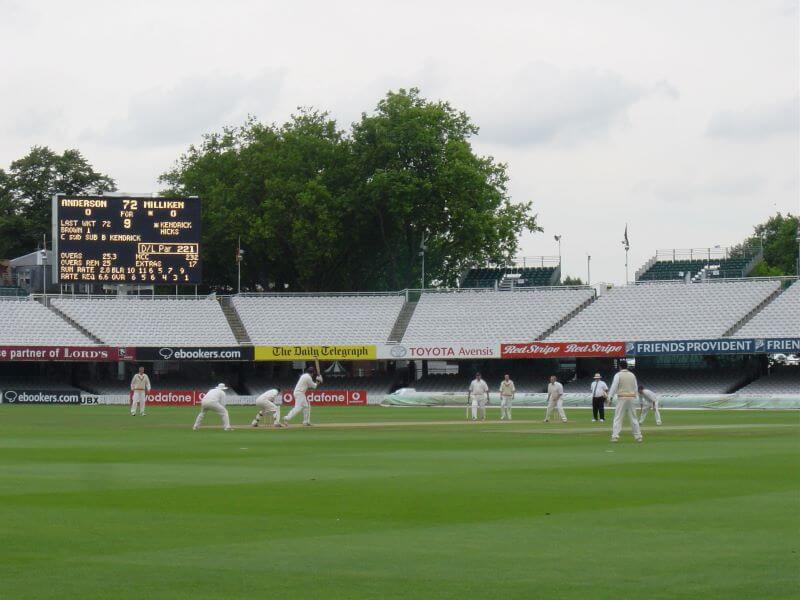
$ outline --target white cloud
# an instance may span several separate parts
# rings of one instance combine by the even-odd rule
[[[130,146],[169,146],[179,144],[188,144],[199,139],[200,135],[217,129],[226,124],[238,125],[248,113],[263,114],[270,111],[282,85],[283,72],[271,71],[250,79],[234,75],[212,75],[185,79],[170,88],[157,88],[140,91],[133,90],[127,115],[112,121],[105,127],[98,130],[85,132],[85,137],[110,144]]]
[[[571,145],[605,136],[614,129],[628,125],[628,109],[650,95],[659,95],[675,100],[679,95],[674,86],[663,80],[650,87],[636,83],[613,71],[594,68],[564,69],[554,65],[538,62],[530,64],[510,77],[505,84],[496,86],[493,100],[487,104],[488,111],[480,120],[482,137],[487,140],[513,145],[532,145],[553,143]]]
[[[736,141],[756,141],[779,135],[792,135],[797,136],[800,131],[800,95],[779,102],[767,104],[753,105],[741,110],[733,110],[719,112],[711,117],[708,127],[707,132],[711,137]]]

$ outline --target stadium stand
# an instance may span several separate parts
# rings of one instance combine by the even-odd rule
[[[733,257],[729,256],[729,249],[721,248],[706,248],[702,249],[670,250],[658,250],[656,255],[636,273],[636,281],[662,281],[677,280],[682,281],[687,278],[696,281],[702,278],[710,279],[717,278],[739,278],[747,276],[761,257],[760,249],[747,250],[744,255]]]
[[[800,367],[777,367],[773,368],[770,374],[755,380],[739,390],[739,394],[800,394]]]
[[[426,292],[422,294],[402,341],[406,345],[440,344],[444,342],[479,343],[517,342],[537,340],[547,331],[578,308],[591,301],[595,292],[590,289],[551,288],[535,290],[528,289],[509,292],[485,291],[437,292]]]
[[[795,282],[761,310],[757,313],[735,333],[733,337],[749,338],[768,337],[800,337],[800,282]]]
[[[340,390],[344,389],[355,390],[366,390],[370,400],[377,396],[382,397],[390,391],[392,384],[392,377],[386,374],[378,374],[371,377],[326,377],[323,384],[318,387],[319,390]],[[246,386],[247,391],[253,395],[258,395],[269,389],[276,388],[280,390],[293,390],[297,380],[297,374],[290,377],[272,378],[264,376],[249,376]]]
[[[387,340],[405,301],[405,295],[394,294],[390,295],[371,295],[307,296],[299,295],[251,296],[237,296],[231,300],[253,344],[266,345],[297,344],[315,345],[324,344],[358,344],[383,342]]]
[[[557,282],[555,276],[557,268],[551,267],[503,268],[486,267],[470,269],[462,280],[461,288],[488,288],[507,289],[513,287],[529,287],[555,285]]]
[[[51,300],[53,306],[106,344],[118,346],[132,345],[147,346],[236,346],[237,342],[216,299],[210,298],[151,298],[131,296],[121,296],[112,299],[100,298],[55,298]]]
[[[0,296],[23,297],[28,295],[26,291],[21,288],[14,286],[8,286],[0,285]]]
[[[95,345],[94,341],[62,319],[52,311],[33,299],[25,298],[1,297],[0,302],[0,345],[61,345],[90,346]]]
[[[653,282],[612,288],[547,337],[553,341],[598,341],[619,340],[632,341],[717,338],[722,336],[752,311],[780,290],[780,281],[737,281],[694,283]]]

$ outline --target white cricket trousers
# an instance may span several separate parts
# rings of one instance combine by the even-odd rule
[[[627,415],[631,424],[632,434],[637,441],[641,441],[642,437],[640,427],[634,411],[634,397],[618,397],[612,429],[612,441],[618,440],[623,424],[624,417]]]
[[[140,413],[141,415],[145,414],[146,396],[146,391],[134,391],[130,411],[133,416],[136,412],[138,404]]]
[[[510,420],[512,419],[511,413],[512,407],[512,396],[501,396],[501,420],[505,419]]]
[[[645,402],[642,407],[638,422],[641,423],[640,424],[644,422],[649,410],[652,410],[654,413],[657,426],[662,424],[658,403],[657,401],[653,403]]]
[[[288,422],[289,421],[302,410],[303,414],[303,424],[310,424],[311,407],[306,395],[304,392],[294,392],[293,396],[295,402],[294,406],[284,418],[284,421]]]
[[[548,400],[546,411],[545,420],[549,420],[554,409],[557,411],[559,416],[563,422],[567,422],[567,418],[563,406],[562,399],[560,396],[557,400]]]
[[[472,420],[477,420],[479,411],[480,409],[481,420],[485,420],[486,414],[486,405],[487,401],[484,395],[484,397],[477,398],[479,397],[472,397],[471,410]]]
[[[280,407],[267,399],[262,400],[257,400],[256,405],[259,409],[256,417],[254,420],[255,424],[259,422],[261,417],[264,416],[268,413],[272,413],[273,417],[273,424],[278,425],[280,421]]]
[[[199,428],[204,418],[206,413],[210,410],[218,413],[221,417],[224,429],[231,429],[228,411],[219,401],[215,400],[206,401],[205,399],[201,401],[201,410],[197,417],[193,427],[195,430]]]

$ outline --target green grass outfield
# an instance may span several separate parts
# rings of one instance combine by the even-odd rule
[[[250,429],[245,426],[255,412],[252,407],[231,407],[236,432],[221,432],[218,415],[208,413],[205,429],[193,433],[194,408],[153,408],[146,418],[131,418],[122,406],[0,406],[0,598],[96,598],[369,597],[736,598],[797,598],[800,593],[800,412],[718,412],[664,411],[664,426],[646,425],[644,444],[635,444],[626,428],[619,444],[609,443],[610,422],[592,425],[588,410],[569,410],[570,423],[541,424],[541,409],[517,409],[513,423],[498,423],[499,410],[490,410],[490,423],[465,423],[463,408],[314,408],[316,428]]]

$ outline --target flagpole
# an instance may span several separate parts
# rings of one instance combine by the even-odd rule
[[[241,236],[238,236],[237,247],[237,293],[240,294],[241,292]]]

